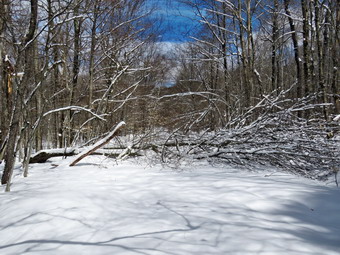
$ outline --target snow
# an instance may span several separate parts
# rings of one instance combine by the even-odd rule
[[[162,254],[314,254],[340,254],[340,190],[332,185],[301,178],[276,171],[249,172],[224,166],[211,166],[206,163],[193,163],[178,169],[165,169],[157,165],[149,166],[142,160],[118,161],[100,156],[90,155],[74,167],[66,166],[76,158],[70,157],[66,159],[54,158],[43,164],[31,164],[29,178],[23,178],[16,169],[10,193],[0,192],[0,254]]]
[[[10,59],[8,55],[5,55],[4,62],[10,62]]]

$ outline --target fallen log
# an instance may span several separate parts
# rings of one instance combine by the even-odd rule
[[[46,150],[42,150],[38,152],[31,157],[29,161],[30,165],[32,163],[45,163],[49,158],[56,157],[60,157],[73,156],[77,154],[78,152],[73,148],[67,148],[66,150],[64,149],[58,149]]]
[[[87,150],[81,153],[80,154],[69,166],[73,166],[75,165],[84,158],[89,155],[90,155],[98,149],[106,144],[115,137],[120,129],[126,125],[124,121],[122,121],[105,137],[96,143],[91,147]]]

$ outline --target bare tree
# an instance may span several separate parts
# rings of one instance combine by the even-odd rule
[[[14,101],[14,106],[12,111],[10,127],[9,128],[8,143],[6,151],[5,160],[5,166],[2,177],[1,182],[3,184],[7,184],[6,191],[10,191],[10,184],[14,166],[16,154],[16,149],[17,139],[19,134],[20,128],[20,119],[23,95],[22,93],[26,90],[24,86],[28,86],[31,79],[31,75],[30,71],[34,64],[32,64],[32,53],[34,49],[33,46],[34,37],[37,29],[38,5],[38,0],[30,0],[30,18],[28,31],[21,46],[21,50],[23,55],[24,69],[24,75],[22,81],[18,87],[15,92]]]
[[[6,32],[8,28],[9,18],[9,3],[6,1],[1,1],[0,6],[0,68],[1,72],[0,79],[0,97],[4,100],[1,100],[0,105],[0,116],[1,114],[0,123],[0,161],[2,161],[3,155],[5,149],[7,133],[7,129],[10,109],[11,99],[9,93],[9,87],[11,80],[11,75],[13,71],[13,66],[10,61],[11,61],[8,56],[9,52],[5,52],[6,44],[5,37],[6,39]]]
[[[291,36],[293,44],[294,50],[294,58],[296,67],[297,85],[297,97],[300,98],[303,96],[303,92],[302,88],[303,84],[301,66],[301,60],[299,50],[298,39],[296,27],[294,19],[292,16],[290,9],[290,0],[284,0],[284,4],[286,15],[288,16],[289,24],[291,32]]]

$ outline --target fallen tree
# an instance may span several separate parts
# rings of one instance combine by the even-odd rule
[[[178,146],[164,146],[161,155],[162,162],[171,164],[176,161],[186,160],[207,160],[213,163],[220,163],[233,164],[252,169],[267,166],[274,166],[295,174],[314,179],[325,180],[332,176],[336,177],[340,167],[340,127],[337,115],[333,119],[325,120],[322,115],[318,116],[321,108],[331,106],[327,104],[316,104],[313,97],[294,100],[287,99],[283,92],[278,96],[266,96],[244,114],[229,122],[226,128],[213,132],[209,131],[190,135],[184,132],[179,131],[172,134],[167,138],[168,142],[176,142]],[[308,114],[308,118],[302,118],[297,115],[300,111]]]
[[[64,149],[56,149],[46,150],[42,150],[36,153],[32,156],[30,158],[29,163],[45,163],[49,158],[56,157],[62,157],[73,156],[78,154],[78,151],[74,148],[68,148]]]
[[[78,155],[78,157],[68,166],[73,166],[75,165],[84,158],[89,155],[90,155],[98,149],[100,148],[111,141],[117,134],[120,129],[126,125],[125,122],[122,121],[105,137],[96,143],[91,147]]]
[[[150,159],[153,161],[176,165],[182,161],[193,160],[206,160],[213,163],[233,164],[247,168],[263,168],[263,166],[274,166],[305,177],[322,180],[326,180],[331,176],[337,176],[340,164],[340,133],[339,116],[335,115],[332,119],[326,120],[316,114],[321,107],[328,107],[328,104],[315,104],[314,98],[305,98],[294,101],[285,97],[285,91],[278,96],[264,96],[262,100],[243,114],[230,121],[224,129],[213,131],[190,132],[178,130],[170,134],[161,130],[142,135],[135,135],[129,146],[120,145],[98,150],[102,146],[108,143],[109,139],[115,132],[109,134],[103,139],[82,153],[71,165],[74,165],[87,155],[94,154],[100,154],[111,155],[114,149],[113,157],[120,159],[133,155],[151,155]],[[306,110],[310,111],[308,118],[302,118],[298,116],[297,112]],[[255,112],[257,117],[253,118]]]
[[[74,148],[51,149],[43,150],[39,151],[30,157],[29,163],[45,163],[49,159],[55,157],[63,157],[79,155],[76,160],[75,159],[69,166],[73,166],[88,155],[105,155],[115,157],[119,157],[122,152],[112,152],[112,148],[109,150],[104,150],[104,149],[100,151],[99,149],[111,141],[118,133],[118,132],[125,124],[124,122],[120,122],[115,128],[102,139],[94,144],[94,145],[84,149]],[[126,149],[126,147],[116,147],[115,150],[122,150],[122,151]],[[135,152],[131,152],[130,155],[140,155]]]

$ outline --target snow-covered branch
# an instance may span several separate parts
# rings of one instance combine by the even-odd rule
[[[163,146],[162,158],[164,162],[167,156],[172,159],[204,159],[214,162],[225,162],[251,168],[261,165],[273,166],[285,169],[290,172],[311,178],[324,180],[334,175],[334,169],[338,169],[340,162],[340,146],[339,139],[340,127],[337,123],[340,119],[339,115],[335,116],[332,121],[326,121],[321,118],[308,121],[302,118],[298,118],[295,113],[301,110],[303,104],[303,109],[316,109],[326,105],[314,103],[313,98],[304,98],[295,102],[284,97],[290,91],[282,91],[278,96],[274,96],[275,93],[265,96],[254,106],[243,115],[230,122],[227,129],[223,129],[216,132],[206,132],[202,135],[193,133],[185,134],[179,131],[174,133],[166,139],[165,144],[175,143],[180,146]],[[254,112],[260,115],[251,121],[254,116]]]
[[[99,119],[103,121],[107,121],[99,115],[86,108],[79,106],[67,106],[60,108],[51,110],[43,114],[43,118],[44,117],[50,114],[62,111],[66,111],[70,110],[77,111],[84,111],[89,113]]]
[[[74,166],[75,165],[81,160],[92,153],[112,140],[112,138],[116,136],[118,131],[123,127],[126,125],[124,121],[121,121],[108,135],[99,141],[97,142],[87,150],[86,150],[80,154],[78,156],[70,165],[70,166]]]

